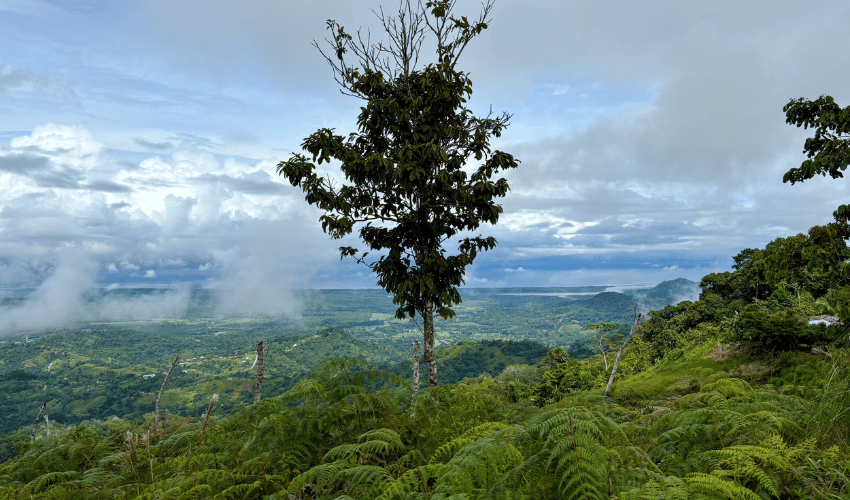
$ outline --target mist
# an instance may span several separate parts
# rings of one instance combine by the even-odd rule
[[[148,280],[122,284],[105,284],[97,279],[109,266],[97,262],[93,257],[77,252],[59,257],[51,263],[44,279],[33,288],[10,288],[0,302],[0,337],[20,336],[40,330],[71,327],[82,322],[148,320],[201,316],[208,317],[233,316],[275,316],[300,317],[302,302],[292,293],[295,286],[307,284],[311,273],[304,269],[298,270],[298,260],[288,260],[294,255],[279,255],[267,236],[265,245],[257,241],[246,241],[224,256],[229,259],[217,265],[220,277],[198,282],[155,282]],[[152,270],[136,270],[142,278],[157,275]]]

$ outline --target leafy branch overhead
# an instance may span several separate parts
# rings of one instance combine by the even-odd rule
[[[823,95],[814,101],[804,98],[792,99],[782,108],[786,115],[786,123],[815,129],[815,136],[805,140],[804,150],[808,158],[799,168],[792,168],[783,177],[783,182],[802,182],[812,178],[816,175],[829,175],[833,178],[843,178],[843,172],[850,164],[850,107],[840,108],[831,96]]]
[[[786,113],[786,122],[806,129],[810,127],[816,130],[814,136],[806,139],[804,149],[808,159],[802,162],[800,167],[790,169],[783,177],[783,182],[802,182],[812,178],[816,175],[829,175],[834,179],[843,178],[843,173],[850,164],[850,106],[843,108],[836,104],[832,96],[822,95],[813,102],[805,98],[791,99],[782,110]],[[846,241],[850,236],[850,204],[837,207],[833,214],[835,222],[811,228],[809,235],[801,251],[802,258],[807,262],[808,270],[814,272],[826,272],[843,285],[850,282],[850,268],[847,261],[850,256]],[[850,316],[845,315],[842,319],[850,321]]]

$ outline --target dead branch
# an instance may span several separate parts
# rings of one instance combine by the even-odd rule
[[[635,302],[635,311],[634,309],[635,320],[628,335],[618,351],[605,392],[605,397],[606,399],[610,397],[610,390],[614,380],[621,358],[623,352],[631,340],[640,322],[642,314],[637,312],[637,302]]]
[[[168,381],[175,366],[178,362],[180,357],[178,353],[175,358],[170,368],[166,374],[162,385],[155,403],[155,427],[157,434],[161,434],[161,419],[160,402]]]

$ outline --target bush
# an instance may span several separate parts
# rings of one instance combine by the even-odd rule
[[[796,308],[785,308],[771,314],[760,304],[750,304],[743,309],[741,313],[740,325],[741,339],[759,342],[772,349],[787,350],[793,350],[798,344],[809,343],[819,340],[817,334],[820,330],[811,327],[807,324],[805,316]]]

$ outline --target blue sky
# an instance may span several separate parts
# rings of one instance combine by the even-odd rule
[[[71,311],[89,288],[112,283],[159,283],[192,281],[228,292],[233,307],[280,311],[290,288],[374,286],[368,269],[338,260],[337,243],[321,233],[317,212],[274,171],[276,163],[298,149],[303,138],[322,126],[352,132],[360,101],[339,94],[330,70],[310,42],[325,39],[325,19],[333,18],[349,28],[377,26],[371,11],[379,2],[330,0],[325,2],[144,0],[123,3],[93,0],[0,0],[0,267],[0,287],[40,287],[41,296],[61,302],[56,317]],[[850,3],[823,1],[815,7],[797,1],[637,2],[547,2],[496,0],[490,28],[473,41],[459,63],[473,79],[472,109],[513,112],[512,125],[495,144],[523,161],[508,177],[511,187],[500,223],[481,232],[498,237],[499,247],[480,256],[466,274],[469,286],[559,286],[658,282],[682,276],[694,280],[710,272],[729,270],[733,254],[829,221],[834,207],[847,201],[847,181],[819,178],[793,186],[781,182],[783,172],[800,164],[806,132],[785,124],[782,107],[791,98],[831,94],[842,107],[850,104],[850,53],[845,49]],[[458,14],[477,16],[479,3],[459,0]],[[27,310],[4,312],[23,319]]]

